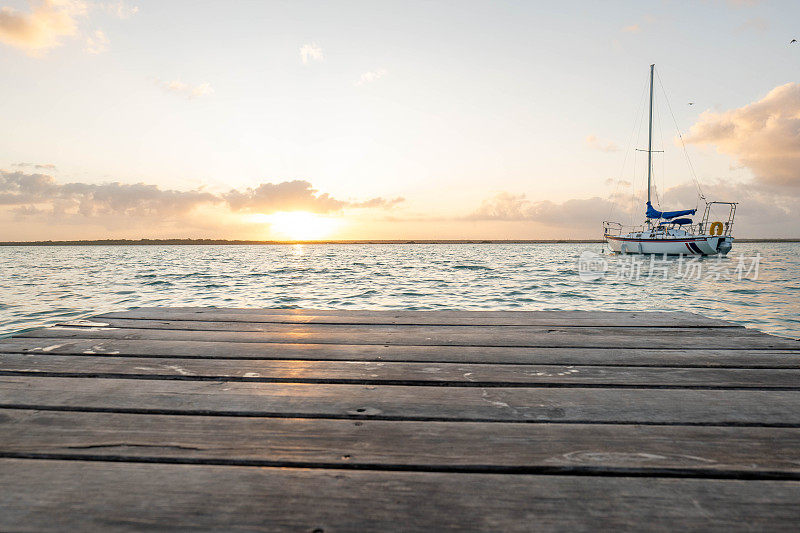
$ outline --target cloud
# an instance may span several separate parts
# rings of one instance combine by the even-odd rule
[[[107,50],[109,40],[102,30],[96,30],[86,38],[86,43],[85,52],[92,54],[99,54]]]
[[[138,6],[130,5],[123,1],[118,1],[114,2],[108,2],[101,4],[101,8],[106,12],[115,16],[121,19],[125,19],[129,18],[137,13],[139,9]]]
[[[714,145],[718,152],[731,156],[739,163],[749,168],[759,182],[774,186],[800,187],[800,83],[787,83],[770,91],[764,98],[742,107],[722,112],[704,111],[685,139],[688,143]]]
[[[222,204],[232,212],[269,214],[281,211],[305,211],[323,214],[338,212],[344,209],[389,209],[402,202],[403,198],[386,199],[379,197],[361,201],[347,201],[334,198],[326,193],[320,194],[308,181],[298,180],[275,183],[262,183],[256,187],[242,190],[233,189],[223,194],[215,194],[199,189],[184,191],[162,189],[157,186],[143,183],[129,184],[115,182],[100,184],[74,183],[59,183],[49,174],[0,170],[0,206],[15,206],[17,214],[27,215],[44,214],[66,217],[96,218],[106,216],[118,216],[148,218],[171,217],[184,215],[205,204]]]
[[[738,183],[731,183],[724,180],[716,180],[703,184],[703,192],[709,200],[732,201],[738,202],[735,223],[735,235],[746,237],[800,237],[800,194],[787,194],[787,190],[777,190],[771,187],[752,182]],[[695,204],[696,198],[694,184],[686,183],[669,189],[663,195],[663,205],[692,208]],[[712,220],[727,214],[727,210],[722,209],[717,212],[712,211]]]
[[[271,213],[279,211],[307,211],[317,213],[328,213],[340,210],[347,205],[347,202],[335,199],[327,194],[319,194],[307,180],[295,180],[276,184],[264,183],[255,188],[249,188],[243,191],[233,190],[223,196],[232,210],[262,213]]]
[[[629,33],[637,33],[641,32],[641,26],[638,24],[634,24],[623,27],[621,31]]]
[[[255,188],[249,188],[243,191],[232,190],[222,196],[232,211],[241,211],[268,214],[280,211],[306,211],[314,213],[325,214],[341,211],[346,208],[381,208],[388,209],[405,200],[402,198],[386,199],[378,197],[363,201],[348,201],[336,199],[327,194],[321,194],[314,188],[310,182],[303,180],[295,180],[275,184],[271,183],[263,183]]]
[[[193,99],[209,95],[214,93],[214,91],[210,84],[206,82],[193,86],[179,80],[167,81],[156,79],[155,81],[156,85],[167,91],[184,97],[188,99]]]
[[[466,218],[472,220],[502,220],[506,221],[515,220],[525,220],[529,218],[531,203],[524,194],[516,195],[506,192],[500,192],[495,197],[483,201],[480,207]]]
[[[630,191],[631,183],[623,183],[628,190],[618,191],[609,196],[567,200],[562,202],[542,201],[531,201],[525,195],[502,192],[483,201],[477,209],[459,220],[489,223],[518,224],[520,233],[538,231],[540,237],[599,238],[603,220],[613,220],[626,224],[640,224],[644,219],[644,191]],[[737,183],[716,179],[702,183],[703,192],[709,200],[730,201],[738,202],[735,224],[737,236],[754,238],[777,237],[800,237],[800,190],[777,189],[756,181]],[[704,205],[698,198],[696,185],[686,182],[667,189],[660,194],[657,207],[667,209],[687,209],[697,207],[701,210],[695,219],[699,221]],[[711,221],[727,217],[727,207],[712,208]]]
[[[588,147],[605,152],[616,152],[620,150],[620,147],[615,143],[611,141],[604,141],[599,139],[594,135],[589,135],[585,138],[585,142]]]
[[[613,186],[617,188],[624,187],[631,187],[632,183],[629,181],[616,178],[608,178],[603,182],[607,186]]]
[[[43,170],[56,171],[57,169],[56,165],[52,164],[40,164],[22,163],[18,163],[13,165],[13,167],[20,168],[33,168],[37,170]]]
[[[200,205],[220,201],[214,195],[200,190],[182,191],[160,189],[158,186],[141,183],[125,184],[114,182],[102,184],[70,183],[59,184],[52,176],[46,174],[0,171],[0,206],[17,206],[15,213],[20,216],[47,215],[63,219],[115,217],[129,217],[159,219],[185,215]]]
[[[35,231],[42,238],[50,238],[61,224],[86,227],[103,227],[107,230],[159,231],[171,227],[174,231],[189,228],[200,231],[248,231],[249,223],[240,217],[230,217],[239,213],[258,214],[298,211],[326,214],[338,213],[346,209],[389,209],[402,202],[404,198],[373,198],[363,201],[341,200],[315,190],[308,181],[297,180],[278,183],[263,183],[256,187],[242,190],[233,189],[221,195],[201,189],[185,190],[164,189],[153,184],[112,182],[98,184],[75,182],[61,183],[48,174],[0,170],[0,227],[9,232]]]
[[[362,74],[359,79],[355,83],[355,85],[359,86],[377,81],[383,77],[387,74],[387,70],[382,68],[373,71],[369,71]]]
[[[77,19],[85,15],[87,11],[87,4],[79,0],[43,0],[39,2],[30,1],[30,12],[21,12],[9,7],[0,7],[0,41],[6,44],[22,50],[33,56],[38,56],[60,45],[62,38],[72,36],[78,32]]]
[[[526,221],[534,221],[550,226],[576,226],[588,223],[599,224],[605,219],[612,207],[612,201],[596,197],[585,199],[572,199],[559,204],[547,200],[535,202],[529,201],[524,194],[517,195],[506,192],[502,192],[491,198],[483,201],[478,209],[466,217],[467,220]]]
[[[312,61],[324,61],[323,49],[314,42],[305,44],[300,47],[299,51],[301,58],[302,64],[307,64]]]
[[[360,202],[352,202],[348,204],[348,207],[357,208],[380,208],[389,209],[405,201],[405,198],[399,197],[388,199],[378,197]]]

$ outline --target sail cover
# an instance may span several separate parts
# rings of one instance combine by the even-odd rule
[[[659,225],[665,225],[672,224],[681,225],[692,224],[692,219],[688,218],[678,218],[676,219],[664,221],[659,223]]]
[[[693,215],[696,213],[696,209],[685,210],[677,211],[659,211],[654,208],[650,202],[647,202],[647,207],[646,214],[647,218],[656,219],[672,219],[677,217],[689,215]]]

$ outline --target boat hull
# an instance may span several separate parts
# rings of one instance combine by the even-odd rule
[[[725,255],[731,249],[732,238],[727,236],[698,236],[686,238],[635,238],[620,236],[605,235],[606,240],[612,252],[631,254],[686,255]]]

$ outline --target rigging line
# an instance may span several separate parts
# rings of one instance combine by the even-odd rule
[[[671,115],[682,146],[683,150],[690,172],[690,174],[697,189],[700,198],[705,201],[705,197],[700,186],[696,173],[689,157],[687,149],[681,132],[679,128],[665,89],[660,74],[656,73],[657,77]]]
[[[622,166],[620,170],[617,182],[612,198],[611,204],[608,215],[607,220],[611,220],[615,208],[617,203],[617,195],[622,184],[622,180],[629,155],[633,152],[634,154],[634,168],[635,166],[635,152],[632,150],[634,135],[636,133],[638,118],[641,114],[643,112],[644,100],[647,88],[647,83],[645,83],[640,96],[638,109],[635,114],[633,126],[629,138],[624,155]]]

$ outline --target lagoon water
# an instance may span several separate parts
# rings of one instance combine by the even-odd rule
[[[772,243],[768,244],[737,244],[728,258],[696,261],[679,258],[660,259],[599,255],[601,244],[451,244],[190,246],[94,246],[0,247],[0,335],[104,312],[142,306],[194,306],[340,309],[593,310],[671,310],[690,311],[729,320],[768,332],[795,338],[800,337],[800,243]]]

